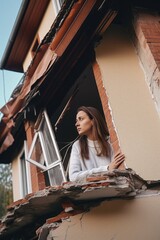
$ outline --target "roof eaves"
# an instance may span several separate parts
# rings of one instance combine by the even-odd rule
[[[57,71],[58,60],[62,57],[71,44],[73,53],[80,49],[81,57],[84,51],[94,39],[95,35],[99,34],[104,27],[106,21],[110,24],[116,15],[115,6],[110,6],[112,10],[108,10],[108,0],[102,9],[100,3],[102,2],[94,0],[92,1],[86,0],[88,1],[82,0],[77,2],[76,0],[69,0],[64,2],[61,13],[57,18],[54,23],[49,33],[44,40],[38,49],[38,50],[26,73],[26,84],[22,85],[21,93],[18,97],[9,102],[2,108],[0,110],[4,115],[1,122],[5,122],[0,126],[2,132],[0,138],[1,143],[0,152],[0,162],[2,161],[1,158],[2,154],[8,147],[12,145],[13,137],[11,140],[11,133],[13,126],[11,124],[9,129],[6,124],[11,120],[15,121],[18,114],[23,111],[27,104],[32,100],[35,95],[35,92],[44,81],[47,77],[52,68],[52,74],[55,73],[57,77],[55,79],[61,78],[61,82],[64,80],[65,74],[61,75],[61,71]],[[80,30],[78,29],[83,29],[84,25],[84,22],[88,23],[88,16],[90,16],[89,19],[93,19],[95,12],[98,19],[96,22],[96,26],[93,27],[90,20],[91,32],[93,33],[88,36],[84,32],[83,36],[79,34]],[[75,65],[75,59],[70,57],[69,58],[63,57],[63,64],[66,70],[66,74],[70,74],[68,72],[70,68],[66,67],[68,65],[73,66],[73,62]],[[48,94],[50,88],[49,84],[49,88],[45,88],[45,93],[44,91],[43,96],[47,95],[47,100],[52,94],[52,98],[54,93]],[[73,45],[72,42],[77,37],[78,39],[78,43],[81,48],[76,47],[79,45]],[[68,11],[68,6],[69,4],[70,11]],[[76,54],[72,54],[72,56],[76,56]],[[103,22],[103,18],[106,20]],[[82,44],[83,46],[83,52],[82,49]],[[108,23],[106,24],[108,27]],[[47,83],[45,80],[45,84]],[[5,145],[5,143],[9,145]]]
[[[29,3],[29,0],[23,0],[20,7],[17,17],[15,22],[11,33],[9,39],[4,53],[2,57],[2,59],[0,63],[0,69],[4,69],[5,67],[6,62],[8,58],[14,42],[19,28],[21,24],[21,22],[23,18]]]

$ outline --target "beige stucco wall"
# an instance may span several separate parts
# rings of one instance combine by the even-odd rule
[[[101,70],[104,85],[111,106],[113,118],[120,142],[121,147],[126,156],[126,162],[128,166],[132,168],[145,179],[160,179],[160,120],[153,100],[146,82],[144,72],[134,47],[126,31],[122,27],[114,26],[108,29],[103,38],[103,39],[96,49],[96,58]]]
[[[13,201],[16,201],[22,198],[21,187],[21,171],[20,166],[19,155],[17,158],[12,161],[12,176],[13,192]]]
[[[38,35],[39,39],[40,37],[40,43],[44,37],[49,30],[54,21],[56,16],[55,11],[53,7],[53,3],[51,0],[50,2],[47,9],[45,14],[42,20],[36,35],[34,40],[28,53],[23,64],[24,73],[26,71],[32,59],[31,50],[32,48],[37,35]]]
[[[153,197],[140,198],[129,200],[115,200],[102,202],[101,205],[93,208],[88,212],[74,216],[69,219],[64,220],[61,224],[57,229],[52,231],[51,235],[53,239],[64,240],[98,240],[96,239],[103,240],[159,240],[160,238],[159,222],[160,216],[159,206],[160,204],[160,196]]]

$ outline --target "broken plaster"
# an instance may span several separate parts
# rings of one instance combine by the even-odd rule
[[[37,229],[37,234],[40,240],[42,235],[48,234],[53,229],[57,228],[59,224],[65,221],[69,221],[70,217],[80,214],[81,229],[82,227],[82,221],[83,216],[95,203],[99,204],[102,200],[107,199],[113,200],[118,198],[125,199],[146,196],[160,195],[160,181],[145,181],[132,170],[128,169],[129,170],[116,170],[112,172],[101,173],[92,175],[80,182],[67,182],[60,186],[56,186],[48,187],[43,190],[26,196],[25,198],[18,201],[9,206],[7,213],[2,219],[0,223],[0,239],[9,239],[7,237],[14,233],[23,231],[24,226],[27,230],[27,225],[32,225],[32,227]]]

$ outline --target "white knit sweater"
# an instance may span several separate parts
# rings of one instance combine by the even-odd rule
[[[97,141],[93,141],[88,139],[89,157],[89,159],[84,159],[83,161],[80,152],[80,147],[79,140],[78,140],[73,144],[71,152],[69,167],[69,177],[70,181],[75,181],[80,180],[86,177],[91,174],[101,172],[107,171],[107,168],[109,164],[112,160],[113,155],[113,151],[111,146],[109,142],[108,141],[110,148],[110,152],[108,157],[101,156],[97,156],[96,150],[94,146],[95,143],[96,145],[97,150],[99,148],[98,143]],[[85,165],[84,163],[85,161]]]

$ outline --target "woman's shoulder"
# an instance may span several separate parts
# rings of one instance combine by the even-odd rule
[[[79,154],[80,150],[80,147],[79,140],[77,140],[73,143],[72,148],[72,153],[76,152],[77,153],[78,152]]]
[[[80,144],[79,145],[79,140],[77,140],[73,143],[72,147],[79,148]]]

